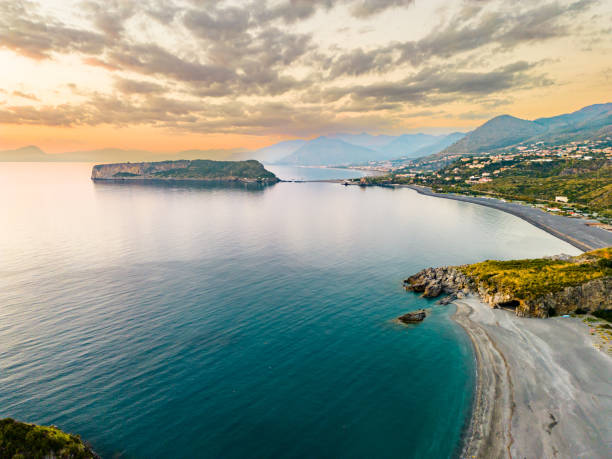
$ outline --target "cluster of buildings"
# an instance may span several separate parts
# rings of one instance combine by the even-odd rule
[[[409,173],[404,170],[396,177],[407,177],[416,178],[424,182],[440,181],[440,179],[448,183],[455,183],[460,182],[468,184],[487,183],[506,172],[529,162],[534,163],[549,163],[567,160],[577,160],[588,161],[596,159],[607,159],[612,160],[612,137],[597,140],[577,141],[556,145],[548,145],[543,142],[539,142],[528,145],[523,145],[494,154],[488,155],[479,154],[471,155],[455,155],[444,158],[451,166],[440,169],[436,171],[424,169],[409,169]],[[440,158],[434,158],[431,162],[439,162]],[[427,167],[428,163],[424,161],[423,166]]]

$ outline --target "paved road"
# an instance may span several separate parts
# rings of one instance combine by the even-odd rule
[[[468,202],[494,208],[514,215],[584,251],[588,251],[600,248],[612,246],[612,232],[596,227],[588,226],[584,219],[566,217],[548,213],[536,208],[515,203],[502,201],[497,199],[451,194],[444,194],[436,193],[427,188],[410,185],[406,186],[422,194],[431,196]]]

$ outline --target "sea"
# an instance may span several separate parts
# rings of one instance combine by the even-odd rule
[[[424,267],[579,252],[573,247],[511,215],[474,204],[423,196],[410,189],[366,188],[323,182],[281,183],[266,188],[127,183],[95,183],[90,180],[91,163],[0,163],[0,416],[57,427],[78,434],[105,458],[456,458],[471,411],[475,373],[474,353],[465,332],[452,321],[453,305],[443,306],[402,289],[402,280]],[[349,178],[364,172],[307,168],[271,167],[281,178],[295,180]],[[423,323],[407,326],[394,323],[396,316],[424,307],[431,313]]]

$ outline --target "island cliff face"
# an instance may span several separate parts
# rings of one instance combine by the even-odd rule
[[[517,316],[542,318],[579,311],[592,312],[612,309],[612,247],[587,253],[577,257],[553,257],[545,259],[500,261],[488,261],[472,265],[452,266],[425,269],[405,280],[404,286],[407,291],[422,292],[424,297],[437,297],[442,294],[449,294],[440,302],[447,303],[471,293],[479,296],[482,301],[494,308],[501,308],[513,310]]]
[[[92,170],[91,180],[124,180],[207,181],[258,183],[269,185],[276,183],[280,180],[272,173],[264,168],[262,164],[255,160],[241,161],[184,160],[170,161],[134,163],[124,163],[95,165]]]

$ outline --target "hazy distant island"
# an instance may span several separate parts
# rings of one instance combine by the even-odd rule
[[[476,382],[471,421],[466,435],[461,457],[574,457],[607,458],[612,437],[609,415],[612,410],[612,324],[612,247],[574,257],[562,256],[527,260],[489,261],[468,265],[426,269],[404,280],[405,289],[431,297],[448,294],[440,303],[454,302],[458,307],[453,319],[463,327],[472,342],[477,364]],[[545,320],[527,317],[552,317]]]
[[[226,182],[256,183],[266,185],[274,184],[280,181],[276,175],[265,169],[261,163],[255,160],[239,161],[186,160],[185,160],[171,161],[106,164],[93,166],[91,178],[95,180],[105,180],[124,181],[137,180]]]
[[[0,458],[59,458],[82,459],[96,459],[100,457],[77,435],[68,434],[53,426],[41,426],[16,421],[10,418],[0,419]]]

